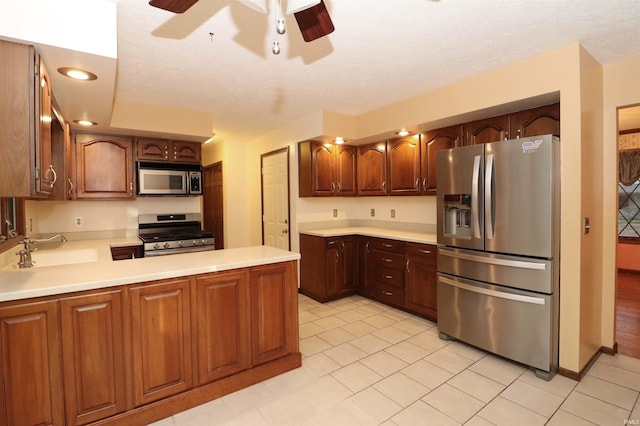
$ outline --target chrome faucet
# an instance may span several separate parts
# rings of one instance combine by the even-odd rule
[[[25,237],[22,242],[24,244],[24,248],[16,253],[20,258],[18,264],[19,268],[32,268],[35,262],[31,258],[31,252],[38,250],[37,248],[32,246],[33,244],[53,241],[55,239],[59,238],[60,242],[64,243],[68,240],[61,234],[57,234],[47,239],[32,239]]]

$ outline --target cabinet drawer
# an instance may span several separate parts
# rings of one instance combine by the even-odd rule
[[[398,287],[389,286],[379,283],[374,283],[371,287],[371,296],[376,299],[382,302],[400,306],[404,304],[405,297],[405,293],[404,289],[396,288]]]
[[[380,239],[371,239],[371,249],[376,251],[380,251],[394,253],[403,253],[404,251],[405,243],[401,241]]]
[[[371,257],[375,265],[382,267],[401,270],[404,268],[404,256],[400,254],[395,254],[380,252],[372,252]]]
[[[372,279],[376,282],[398,288],[404,288],[404,272],[401,270],[393,269],[384,267],[379,265],[375,265]]]
[[[407,255],[412,258],[418,258],[421,262],[436,265],[437,259],[437,246],[435,245],[422,244],[412,243],[407,243],[406,250]]]

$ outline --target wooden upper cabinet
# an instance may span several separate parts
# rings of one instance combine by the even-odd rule
[[[2,377],[2,386],[0,386],[0,424],[11,426],[32,425],[64,425],[64,420],[62,396],[63,389],[61,373],[62,369],[60,358],[60,342],[58,326],[58,307],[56,301],[44,301],[19,304],[0,308],[0,373]]]
[[[423,134],[421,138],[421,150],[422,194],[435,195],[437,187],[436,176],[436,152],[443,149],[449,149],[462,146],[462,126],[458,125],[430,131]]]
[[[134,186],[133,141],[131,137],[108,135],[98,135],[82,133],[75,133],[77,178],[76,198],[81,199],[135,199]]]
[[[51,117],[52,91],[48,73],[33,46],[0,40],[0,105],[0,150],[3,160],[0,169],[0,196],[13,197],[48,197],[51,193],[57,176],[52,164],[51,151]]]
[[[560,137],[560,103],[545,106],[522,111],[511,114],[510,121],[510,138],[516,138],[549,134]]]
[[[249,295],[249,277],[246,271],[207,274],[196,278],[196,290],[192,295],[192,304],[196,311],[196,328],[197,384],[204,384],[249,368],[251,364],[251,350]]]
[[[337,145],[316,141],[306,141],[298,144],[299,173],[299,197],[322,196],[331,196],[340,195],[344,196],[355,195],[356,191],[356,147],[347,145]]]
[[[126,411],[126,401],[124,349],[123,296],[121,289],[100,293],[60,299],[63,371],[64,376],[66,425],[82,425]]]
[[[504,115],[470,122],[463,125],[464,137],[464,145],[480,144],[498,141],[508,139],[510,138],[509,132],[510,124],[509,115]]]
[[[355,146],[347,145],[336,145],[336,183],[337,181],[336,195],[349,196],[353,196],[357,194],[357,176],[356,172],[357,168],[357,150]]]
[[[357,147],[358,157],[357,156],[358,195],[387,195],[387,154],[385,142],[380,142],[359,146]]]
[[[138,406],[176,394],[191,388],[193,384],[192,363],[191,315],[189,290],[191,281],[187,278],[160,281],[130,288],[130,308],[133,362],[133,405]]]
[[[201,163],[201,145],[199,142],[177,141],[153,138],[145,138],[141,137],[136,139],[136,158],[139,160],[165,162],[196,163]]]
[[[388,194],[393,195],[419,195],[421,191],[420,146],[420,135],[414,135],[394,139],[387,141],[387,151],[389,178]]]

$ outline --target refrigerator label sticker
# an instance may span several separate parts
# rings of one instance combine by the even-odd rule
[[[536,140],[534,141],[527,141],[522,143],[522,147],[523,153],[527,154],[529,153],[536,152],[540,146],[543,142],[543,140]]]

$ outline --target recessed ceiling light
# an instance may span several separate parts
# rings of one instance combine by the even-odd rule
[[[73,120],[73,122],[83,126],[93,126],[97,125],[97,123],[92,121],[86,120]]]
[[[340,145],[340,144],[344,144],[345,142],[343,138],[339,136],[334,140],[334,143]]]
[[[398,135],[402,137],[407,136],[411,133],[405,129],[402,129],[396,133]]]
[[[76,68],[64,67],[60,67],[57,71],[61,74],[73,79],[89,81],[98,79],[96,75],[88,71]]]

